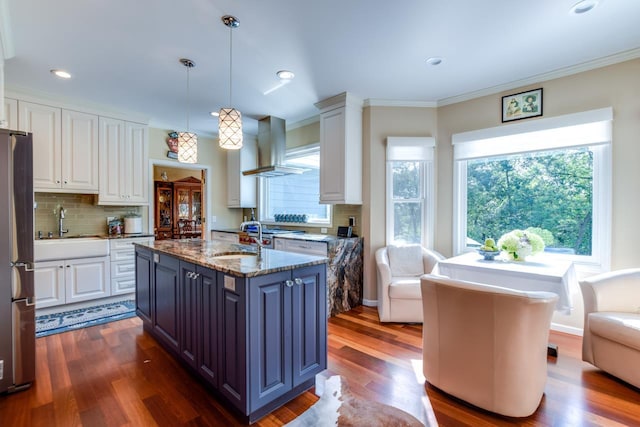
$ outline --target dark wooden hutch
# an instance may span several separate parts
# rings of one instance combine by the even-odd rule
[[[154,205],[155,215],[155,238],[159,240],[171,238],[200,237],[202,221],[202,181],[193,177],[190,177],[171,182],[155,181],[155,201]]]

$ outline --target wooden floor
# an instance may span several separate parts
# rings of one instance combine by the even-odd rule
[[[135,318],[37,339],[37,380],[30,389],[9,395],[0,396],[0,427],[36,426],[59,427],[84,426],[231,426],[242,424],[162,350],[150,336],[143,332],[140,319]],[[471,407],[425,384],[422,374],[420,325],[379,324],[376,309],[360,307],[329,320],[329,367],[325,376],[339,374],[346,378],[353,392],[362,397],[396,406],[433,425],[452,426],[537,425],[546,426],[607,426],[640,425],[640,391],[580,361],[580,337],[552,332],[552,341],[559,344],[560,356],[548,360],[549,372],[545,395],[538,411],[527,419],[513,419],[497,416]],[[310,390],[259,421],[257,426],[278,426],[290,421],[316,401],[317,397]]]

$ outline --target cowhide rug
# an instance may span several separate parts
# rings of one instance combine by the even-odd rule
[[[424,426],[420,421],[411,415],[397,408],[378,402],[365,400],[354,396],[350,391],[344,378],[337,375],[331,377],[325,381],[324,390],[319,400],[306,411],[284,427],[303,427],[307,426],[320,427],[336,426],[343,427],[405,427]]]

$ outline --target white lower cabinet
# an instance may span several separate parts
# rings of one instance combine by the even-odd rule
[[[114,239],[110,240],[110,255],[111,261],[110,265],[111,281],[111,295],[118,295],[127,294],[135,292],[135,252],[134,243],[149,243],[154,240],[153,237],[141,237],[139,238],[132,238]]]
[[[109,256],[99,257],[39,262],[35,263],[35,291],[37,308],[43,308],[62,304],[71,303],[106,297],[111,295],[109,263]]]

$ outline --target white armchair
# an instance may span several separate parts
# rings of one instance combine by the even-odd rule
[[[640,268],[622,270],[596,275],[580,281],[580,285],[584,302],[584,327],[582,356],[583,360],[629,383],[636,387],[640,387]]]
[[[439,260],[445,258],[436,251],[425,249],[418,244],[411,245],[397,246],[391,245],[377,250],[375,256],[377,267],[377,294],[379,318],[381,322],[412,322],[419,323],[423,321],[420,285],[420,276],[431,272]]]
[[[421,281],[424,314],[423,337],[423,371],[427,381],[443,391],[483,409],[511,417],[526,417],[535,412],[542,398],[547,378],[547,348],[551,318],[558,298],[554,292],[528,292],[451,279],[443,276],[423,275]]]

